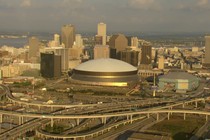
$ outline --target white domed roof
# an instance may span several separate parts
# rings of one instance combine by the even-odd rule
[[[137,68],[123,61],[119,61],[121,60],[106,58],[108,59],[101,59],[91,60],[81,64],[75,68],[75,70],[96,72],[121,72],[136,71],[137,69]]]

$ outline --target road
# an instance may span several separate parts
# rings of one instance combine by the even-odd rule
[[[189,139],[192,140],[198,140],[204,136],[202,135],[206,132],[208,132],[210,125],[210,121],[208,121],[195,133],[196,134]]]
[[[123,111],[121,110],[124,106],[127,110],[129,107],[136,106],[142,106],[146,104],[165,103],[166,101],[159,100],[151,102],[147,101],[144,104],[142,101],[130,102],[125,102],[121,104],[112,103],[106,104],[98,104],[78,105],[74,106],[70,105],[62,105],[63,108],[74,107],[79,107],[84,109],[85,110],[80,109],[81,113],[77,114],[73,111],[72,114],[68,114],[72,111],[68,111],[66,110],[71,110],[73,109],[64,109],[64,111],[59,111],[59,113],[49,113],[45,114],[35,113],[18,112],[12,111],[0,110],[0,114],[4,114],[21,117],[26,117],[37,118],[13,129],[8,131],[1,135],[0,134],[0,138],[4,139],[5,137],[12,136],[20,135],[21,133],[31,129],[34,127],[38,128],[36,127],[40,126],[40,123],[38,123],[43,121],[42,125],[50,121],[48,120],[54,121],[57,119],[90,119],[97,118],[101,119],[105,118],[105,119],[113,117],[118,117],[122,116],[124,117],[129,116],[153,114],[175,113],[192,114],[202,114],[208,116],[210,116],[210,112],[205,111],[193,110],[175,109],[177,110],[167,109],[176,106],[186,104],[193,102],[203,101],[207,98],[203,98],[193,99],[196,97],[194,96],[192,97],[183,99],[180,101],[178,100],[173,103],[170,102],[172,101],[168,101],[169,104],[156,107],[152,107],[143,109],[129,110]],[[14,98],[8,90],[7,95],[8,99],[11,99],[11,101],[21,103],[19,104],[23,103]],[[23,104],[30,105],[32,104],[30,103],[24,102],[26,103]],[[199,92],[196,96],[202,94],[202,92]],[[48,105],[50,106],[48,107],[55,106],[59,106],[57,105]],[[107,112],[102,113],[102,111],[106,111]],[[64,113],[69,113],[67,114]],[[88,113],[93,113],[91,114]]]
[[[116,129],[118,130],[110,131],[108,132],[103,135],[99,136],[95,138],[89,140],[103,140],[101,139],[106,140],[127,140],[127,139],[130,135],[130,134],[143,128],[148,125],[153,124],[158,122],[160,121],[156,121],[156,119],[154,115],[149,118],[146,118],[141,121],[137,122],[121,128]],[[166,118],[163,116],[162,115],[160,119],[161,121]]]

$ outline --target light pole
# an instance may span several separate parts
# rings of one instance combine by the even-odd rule
[[[153,93],[153,97],[157,96],[156,95],[156,91],[155,87],[156,89],[156,84],[155,80],[156,80],[155,74],[154,72],[154,75],[153,84],[154,82],[153,87],[154,85]]]
[[[33,93],[34,95],[35,85],[35,79],[34,81],[35,78],[33,76],[32,86],[33,84]]]
[[[12,129],[12,126],[14,119],[11,119],[11,115],[10,118],[10,129]]]

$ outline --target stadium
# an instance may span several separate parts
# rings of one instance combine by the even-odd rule
[[[190,74],[186,72],[180,71],[170,71],[169,73],[165,75],[159,76],[159,81],[158,85],[160,90],[166,91],[170,91],[183,92],[192,91],[198,88],[199,84],[199,79],[197,77]]]
[[[82,84],[94,85],[107,86],[125,86],[123,87],[129,86],[135,84],[139,81],[137,74],[137,68],[125,62],[116,59],[112,59],[108,58],[106,59],[101,59],[91,60],[81,64],[74,69],[73,70],[71,77],[71,81]]]

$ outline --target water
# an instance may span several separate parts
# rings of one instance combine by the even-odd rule
[[[162,34],[158,33],[154,34],[150,33],[136,33],[132,32],[134,33],[126,33],[127,36],[136,36],[142,39],[144,39],[152,42],[155,43],[162,44],[160,43],[169,44],[186,44],[186,46],[192,46],[193,44],[200,47],[204,45],[204,39],[205,33],[200,33],[182,34]],[[28,37],[24,38],[0,38],[0,47],[5,45],[8,46],[12,46],[18,48],[23,47],[28,44],[28,38],[32,36],[36,36],[37,37],[41,40],[46,40],[48,41],[53,39],[53,34],[55,33],[2,33],[4,34],[0,34],[1,35],[9,35],[20,36],[25,35]],[[92,36],[95,34],[93,33],[80,33],[84,36]]]
[[[8,46],[12,46],[18,48],[25,47],[23,46],[28,44],[28,38],[0,38],[0,47],[5,45]]]
[[[28,45],[28,38],[32,36],[34,36],[40,39],[41,40],[46,40],[48,41],[53,39],[53,33],[13,33],[7,32],[5,33],[1,33],[0,36],[10,36],[15,36],[15,38],[10,38],[12,37],[7,38],[7,37],[6,38],[0,37],[0,47],[5,46],[3,45],[10,46],[18,48],[25,47],[23,46]],[[27,37],[22,37],[23,35]]]

